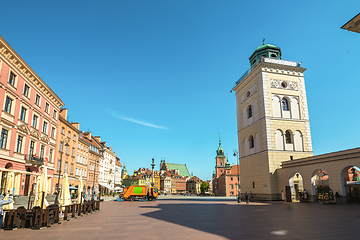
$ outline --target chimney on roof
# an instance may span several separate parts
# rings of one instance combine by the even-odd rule
[[[73,125],[78,131],[79,129],[79,127],[80,123],[75,123],[71,122],[72,127]]]
[[[67,108],[61,108],[60,111],[60,115],[63,119],[67,120],[68,110]]]
[[[94,138],[98,140],[100,143],[101,141],[101,137],[99,136],[94,136]],[[106,143],[106,142],[105,141],[105,143]]]

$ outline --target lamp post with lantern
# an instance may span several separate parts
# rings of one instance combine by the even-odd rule
[[[240,172],[239,157],[239,153],[235,148],[233,151],[233,156],[236,157],[237,161],[238,168],[237,171],[238,169],[238,174],[237,178],[238,182],[237,187],[237,197],[238,203],[241,203],[240,188]]]
[[[62,141],[64,142],[60,142],[60,146],[61,146],[59,150],[60,150],[61,153],[60,158],[60,162],[58,178],[57,188],[57,192],[55,200],[55,203],[59,204],[58,200],[60,189],[60,182],[61,168],[62,164],[63,148],[63,143],[65,147],[69,147],[70,138],[66,138]]]

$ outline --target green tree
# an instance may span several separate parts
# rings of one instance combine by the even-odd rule
[[[207,182],[205,181],[204,180],[201,184],[200,188],[202,193],[206,192],[208,190],[209,186]]]

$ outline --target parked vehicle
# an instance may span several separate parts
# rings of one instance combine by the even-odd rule
[[[141,186],[130,186],[126,188],[125,188],[123,192],[119,194],[119,199],[124,200],[134,201],[135,200],[146,200],[151,201],[157,198],[158,196],[158,192],[156,188],[155,187]]]

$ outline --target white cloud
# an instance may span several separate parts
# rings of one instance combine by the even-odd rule
[[[107,109],[107,112],[113,116],[119,119],[135,123],[149,127],[161,129],[166,130],[170,130],[166,127],[157,125],[144,121],[131,118],[127,117],[125,117],[121,115],[115,111],[110,109]]]

